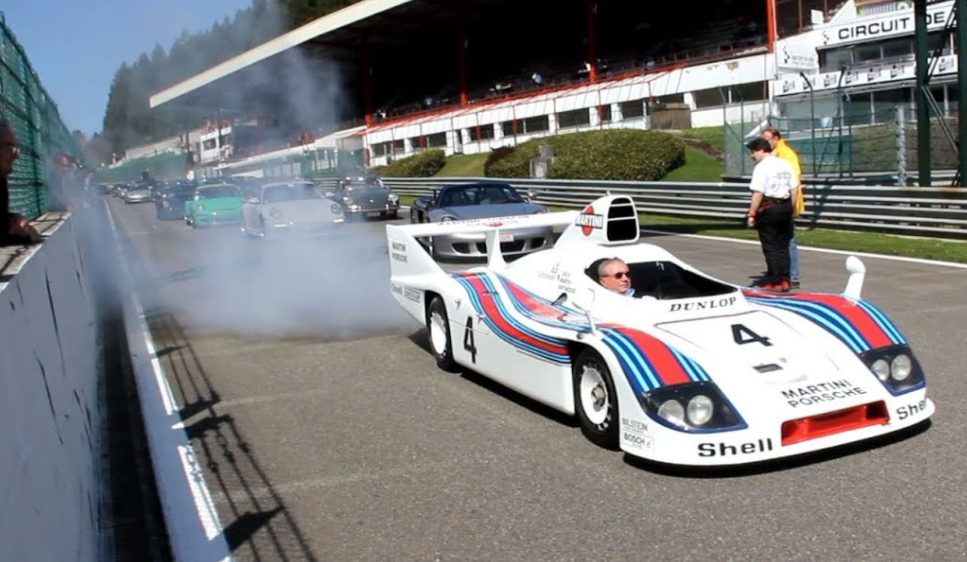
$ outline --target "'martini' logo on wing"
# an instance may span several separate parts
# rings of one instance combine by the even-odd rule
[[[588,206],[576,219],[575,224],[581,226],[582,233],[586,236],[590,235],[593,229],[602,229],[604,224],[604,219],[602,215],[594,214],[593,206]]]

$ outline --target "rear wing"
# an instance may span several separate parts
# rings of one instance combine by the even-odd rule
[[[495,270],[502,268],[505,264],[500,248],[499,235],[502,231],[511,231],[524,228],[566,226],[573,224],[579,214],[576,210],[550,213],[454,221],[439,223],[426,223],[403,225],[386,225],[388,250],[392,277],[444,272],[441,268],[417,239],[445,235],[483,233],[486,237],[488,267]]]

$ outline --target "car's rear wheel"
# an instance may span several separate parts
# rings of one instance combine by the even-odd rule
[[[610,371],[602,357],[595,350],[587,349],[580,353],[572,368],[576,411],[583,434],[592,442],[604,448],[617,449],[619,438],[619,411],[615,389]]]
[[[430,302],[427,313],[427,325],[430,347],[440,368],[451,372],[457,370],[457,365],[453,357],[451,336],[446,308],[444,302],[440,296],[434,296]]]

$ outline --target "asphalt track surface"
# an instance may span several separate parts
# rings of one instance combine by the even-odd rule
[[[967,464],[964,460],[967,388],[963,367],[967,337],[967,270],[868,258],[864,296],[887,311],[905,333],[926,370],[937,412],[931,422],[901,437],[748,470],[701,472],[651,465],[592,445],[569,419],[471,373],[456,375],[440,372],[427,349],[425,330],[402,314],[388,292],[384,222],[346,225],[351,236],[337,243],[320,240],[287,244],[243,239],[236,228],[192,230],[181,222],[157,222],[151,204],[129,205],[112,198],[111,206],[134,251],[130,254],[161,361],[178,400],[194,448],[207,465],[206,478],[229,543],[238,560],[584,561],[589,560],[669,561],[750,560],[946,561],[967,559]],[[719,278],[743,284],[763,267],[758,246],[671,236],[647,237]],[[804,286],[819,291],[841,291],[845,284],[844,256],[802,251]]]

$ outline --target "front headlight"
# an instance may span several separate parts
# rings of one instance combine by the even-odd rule
[[[711,399],[707,396],[699,394],[693,397],[688,403],[686,410],[687,419],[691,425],[701,427],[710,421],[714,413],[714,405]]]
[[[332,213],[333,214],[342,214],[342,209],[340,205],[334,203],[334,204],[331,205],[330,209]]]
[[[720,431],[741,429],[747,426],[715,383],[702,381],[660,387],[644,393],[641,397],[642,407],[648,415],[663,425],[682,431]]]
[[[891,346],[870,350],[859,356],[881,383],[894,395],[899,395],[922,387],[925,383],[925,378],[922,369],[909,346],[904,343]]]
[[[399,200],[399,196],[395,193],[391,193],[387,196],[387,200],[390,202],[396,202]]]
[[[354,203],[352,198],[349,196],[343,196],[342,198],[343,202],[347,204],[347,205],[351,205]]]
[[[902,354],[898,354],[893,360],[890,365],[890,373],[893,378],[898,381],[901,382],[905,381],[912,373],[912,362],[909,356]]]

